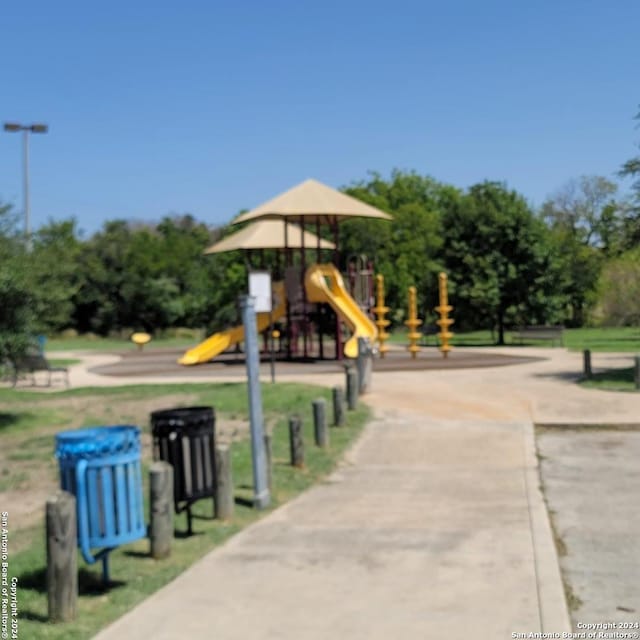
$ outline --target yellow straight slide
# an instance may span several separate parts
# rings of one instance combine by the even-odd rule
[[[307,299],[311,302],[325,302],[329,304],[343,321],[347,324],[353,335],[345,342],[344,353],[346,357],[355,358],[358,354],[358,338],[368,338],[372,345],[377,337],[377,327],[373,322],[361,309],[345,288],[343,279],[338,269],[333,264],[316,264],[308,269],[305,275],[305,284]]]
[[[214,334],[197,346],[187,351],[177,362],[183,365],[192,365],[204,363],[209,361],[230,347],[244,340],[244,329],[242,325]],[[257,322],[257,329],[259,333],[269,328],[271,322],[277,320],[286,313],[286,304],[284,283],[278,282],[273,285],[273,299],[274,306],[271,313],[260,313],[256,314]]]

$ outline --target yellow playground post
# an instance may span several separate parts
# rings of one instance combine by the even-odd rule
[[[434,309],[440,314],[440,319],[436,321],[441,330],[437,335],[440,339],[440,349],[445,359],[452,348],[449,344],[449,340],[453,337],[453,333],[449,331],[450,325],[454,323],[453,319],[448,318],[448,314],[454,309],[448,303],[447,280],[447,276],[443,271],[439,275],[439,299],[440,305]]]
[[[383,275],[379,274],[376,277],[376,306],[372,310],[377,317],[375,323],[378,328],[378,340],[380,357],[384,358],[385,354],[388,350],[388,347],[385,343],[389,336],[385,329],[391,322],[384,318],[389,311],[389,307],[385,306],[384,279]]]
[[[408,314],[408,320],[405,321],[405,325],[409,327],[408,340],[409,338],[409,344],[407,348],[410,351],[412,359],[416,358],[417,354],[420,350],[420,346],[417,344],[421,337],[421,333],[417,331],[417,327],[422,324],[422,320],[417,317],[417,303],[416,286],[410,286],[408,292],[408,301],[409,305]]]

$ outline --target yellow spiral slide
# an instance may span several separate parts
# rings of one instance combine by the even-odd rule
[[[357,303],[350,295],[345,287],[343,279],[338,269],[332,264],[316,264],[308,269],[305,276],[305,288],[308,301],[328,303],[351,330],[352,335],[346,342],[344,348],[344,356],[354,359],[358,354],[358,338],[368,338],[372,345],[377,337],[377,327],[373,322],[361,309]]]
[[[177,362],[183,365],[193,365],[207,362],[230,347],[244,340],[244,327],[240,325],[224,331],[214,334],[197,346],[187,351]],[[269,328],[272,321],[276,321],[286,313],[286,303],[284,282],[275,282],[273,288],[274,306],[271,313],[257,313],[257,329],[259,333]]]
[[[337,268],[331,264],[316,264],[309,268],[305,275],[305,284],[306,294],[308,302],[328,303],[349,328],[353,335],[345,342],[344,355],[354,359],[358,354],[358,337],[368,338],[372,345],[376,340],[378,331],[376,325],[361,309],[345,288],[343,279]],[[207,362],[230,347],[244,340],[244,328],[240,325],[213,335],[194,348],[187,351],[178,361],[181,365],[193,365]],[[257,313],[258,333],[268,329],[271,321],[275,321],[286,314],[286,300],[284,282],[279,282],[272,285],[275,305],[271,314],[267,313]]]

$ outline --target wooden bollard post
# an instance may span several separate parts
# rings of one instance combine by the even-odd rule
[[[347,406],[349,410],[355,410],[357,406],[359,392],[358,385],[358,377],[357,370],[350,366],[346,371],[346,384]]]
[[[216,445],[216,485],[215,518],[222,520],[229,520],[233,517],[235,504],[232,471],[231,447],[227,445]]]
[[[356,367],[358,374],[358,394],[361,395],[368,393],[371,388],[372,366],[372,358],[373,356],[371,344],[367,339],[362,338],[358,338],[358,355],[356,359]]]
[[[333,422],[334,426],[343,426],[345,421],[344,410],[344,398],[343,389],[338,386],[334,386],[332,391],[333,393]]]
[[[173,470],[172,465],[164,461],[156,461],[151,464],[149,472],[150,518],[149,536],[151,558],[160,559],[168,557],[171,552],[171,547],[174,531],[174,525],[173,518],[174,514],[173,493],[174,489]]]
[[[583,351],[583,363],[584,377],[587,379],[591,379],[592,375],[591,358],[591,352],[588,348]]]
[[[267,471],[267,481],[270,494],[272,494],[273,490],[273,455],[272,434],[269,432],[265,432],[264,436]]]
[[[326,408],[326,402],[324,398],[319,398],[312,402],[313,411],[314,427],[315,444],[321,448],[325,448],[329,446],[329,433],[327,427],[325,406]]]
[[[58,491],[47,499],[46,506],[47,571],[48,615],[51,622],[66,622],[76,619],[78,589],[77,544],[76,499],[72,494],[64,491]]]
[[[634,379],[636,391],[640,389],[640,356],[636,355],[634,358]]]
[[[291,458],[291,465],[297,467],[304,467],[304,447],[302,427],[302,419],[298,416],[292,416],[289,420],[290,450]]]

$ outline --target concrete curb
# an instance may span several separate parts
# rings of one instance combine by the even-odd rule
[[[531,526],[531,532],[538,592],[541,631],[545,633],[560,633],[573,631],[564,589],[556,547],[545,500],[541,490],[540,468],[538,462],[533,423],[524,424],[523,438],[525,466],[524,471]]]

